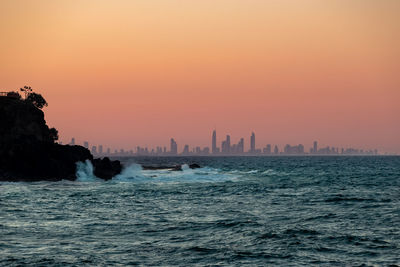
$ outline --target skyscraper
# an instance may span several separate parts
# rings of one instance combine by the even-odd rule
[[[212,152],[213,154],[217,154],[218,153],[217,149],[218,151],[217,147],[217,143],[216,130],[214,130],[212,136]]]
[[[222,142],[222,143],[221,147],[222,153],[227,154],[229,154],[231,150],[231,148],[230,135],[227,135],[226,138],[226,140]]]
[[[176,155],[178,150],[177,148],[177,144],[173,138],[171,138],[170,143],[170,151],[172,155]]]
[[[88,149],[89,149],[89,145],[88,141],[85,141],[84,143],[84,147]]]
[[[244,138],[241,138],[238,144],[238,153],[244,153]]]
[[[266,152],[267,154],[271,154],[272,150],[271,148],[271,144],[267,144],[266,148]]]
[[[314,154],[318,153],[318,146],[317,141],[314,141],[313,146],[313,152]]]
[[[222,141],[221,146],[221,151],[223,154],[226,153],[226,141],[224,141],[226,140]]]
[[[101,154],[103,154],[103,146],[101,145],[99,145],[98,149],[98,153]]]
[[[182,153],[184,155],[188,155],[189,153],[189,145],[185,145]]]
[[[75,138],[72,138],[70,144],[71,145],[75,145]]]
[[[255,135],[253,131],[250,139],[250,153],[254,153],[256,152],[255,145]]]

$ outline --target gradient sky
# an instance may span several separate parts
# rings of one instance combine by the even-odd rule
[[[32,1],[0,0],[0,91],[14,90],[28,84],[44,96],[50,105],[45,109],[47,124],[58,129],[63,143],[75,137],[79,143],[85,140],[113,148],[131,148],[138,145],[152,147],[169,144],[170,137],[177,139],[180,151],[184,144],[210,146],[212,129],[217,127],[219,143],[225,134],[230,134],[233,143],[245,136],[245,149],[249,148],[249,137],[252,131],[256,132],[258,148],[268,143],[281,145],[302,143],[308,148],[315,139],[322,145],[346,146],[400,153],[400,0],[332,0],[328,1],[250,0],[203,0],[199,1],[157,0],[64,0],[38,0]]]

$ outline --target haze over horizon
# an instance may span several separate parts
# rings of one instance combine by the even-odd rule
[[[117,148],[168,146],[171,136],[181,145],[210,146],[212,129],[218,129],[218,146],[227,133],[234,143],[244,136],[247,148],[250,134],[254,131],[257,137],[257,147],[263,147],[267,144],[304,144],[307,149],[316,139],[321,146],[350,147],[379,150],[383,152],[400,153],[400,19],[400,1],[392,0],[314,1],[262,0],[181,1],[175,0],[59,1],[41,0],[35,1],[18,0],[0,2],[0,91],[16,90],[27,84],[45,97],[50,105],[44,109],[48,126],[57,128],[64,144],[74,137],[80,142],[85,141]]]

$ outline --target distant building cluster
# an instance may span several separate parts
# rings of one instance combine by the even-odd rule
[[[192,148],[187,144],[184,145],[181,151],[178,150],[178,145],[174,138],[170,138],[170,145],[168,150],[166,146],[162,147],[159,146],[154,149],[150,149],[146,147],[142,147],[138,146],[134,149],[128,150],[121,149],[112,151],[111,148],[103,149],[103,145],[94,145],[90,148],[88,140],[83,142],[83,146],[88,149],[96,156],[175,156],[179,155],[186,156],[217,156],[240,155],[324,155],[378,155],[378,150],[368,150],[349,148],[332,147],[328,146],[319,148],[317,141],[314,141],[313,145],[307,152],[303,144],[294,145],[286,144],[284,147],[280,148],[276,145],[267,144],[266,146],[261,149],[256,148],[256,136],[253,131],[249,139],[249,148],[246,152],[244,138],[242,138],[236,143],[232,145],[230,135],[226,135],[225,139],[221,142],[219,148],[217,141],[217,133],[214,129],[211,139],[211,149],[207,147],[202,148],[198,146]],[[75,138],[71,138],[70,145],[75,145]]]

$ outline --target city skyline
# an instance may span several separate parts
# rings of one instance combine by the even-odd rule
[[[248,148],[246,151],[245,142],[245,138],[241,137],[237,143],[231,143],[231,137],[228,133],[224,139],[220,141],[220,146],[218,146],[218,139],[217,130],[212,131],[210,146],[200,147],[202,146],[191,146],[188,144],[181,144],[181,148],[176,140],[171,137],[169,146],[157,146],[155,147],[139,146],[129,149],[124,148],[114,149],[108,148],[103,151],[103,144],[94,145],[90,146],[90,141],[83,141],[83,146],[90,150],[94,155],[125,156],[139,155],[144,156],[189,156],[193,155],[206,156],[250,155],[384,155],[389,153],[382,152],[377,149],[367,149],[361,148],[333,146],[327,145],[320,146],[317,141],[313,141],[312,145],[308,149],[302,144],[293,145],[287,144],[279,146],[278,144],[267,144],[256,147],[256,135],[252,131],[249,139]],[[77,145],[74,136],[68,144],[73,145]]]
[[[209,129],[217,128],[220,137],[230,134],[232,144],[237,144],[242,136],[248,148],[250,130],[257,134],[257,143],[290,144],[302,143],[308,148],[314,140],[337,146],[364,147],[392,153],[400,153],[400,74],[400,25],[399,21],[400,1],[345,1],[341,0],[267,1],[223,0],[183,1],[173,0],[153,1],[75,1],[22,0],[18,1],[0,1],[0,35],[2,39],[0,53],[0,91],[17,90],[27,84],[43,95],[49,104],[45,112],[48,125],[58,129],[62,142],[69,142],[71,137],[113,147],[167,145],[172,137],[180,144],[209,146]]]

